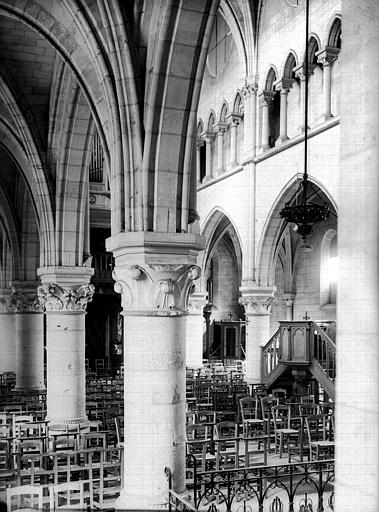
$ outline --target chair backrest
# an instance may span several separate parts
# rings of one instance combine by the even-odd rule
[[[60,510],[58,509],[66,510],[69,508],[77,510],[82,510],[87,508],[84,498],[84,485],[83,481],[72,481],[54,485],[49,487],[50,499],[50,510]]]
[[[27,485],[22,486],[10,487],[7,488],[7,512],[14,512],[18,510],[28,510],[33,509],[42,511],[43,505],[43,487],[39,486]]]
[[[239,404],[240,402],[240,406],[242,422],[249,419],[257,419],[258,417],[258,408],[257,406],[258,402],[256,398],[257,397],[245,397],[240,399]]]
[[[52,444],[52,448],[55,453],[55,451],[76,450],[77,448],[77,442],[76,438],[63,436],[58,436],[54,439]]]
[[[304,395],[300,396],[300,402],[304,404],[314,404],[315,402],[315,396],[313,395]]]
[[[213,423],[215,422],[216,414],[214,410],[208,409],[204,409],[196,412],[195,413],[195,417],[196,423]]]
[[[272,389],[272,395],[273,397],[278,399],[278,403],[284,403],[284,400],[285,402],[287,396],[287,392],[285,388],[274,388],[276,389]]]
[[[290,406],[286,405],[276,405],[271,408],[274,425],[274,429],[277,430],[283,428],[289,428],[291,424],[291,410]]]
[[[319,407],[317,404],[311,403],[305,404],[307,403],[303,404],[299,404],[299,412],[300,416],[306,417],[310,415],[315,415],[319,413]]]
[[[98,447],[107,448],[107,440],[106,433],[104,432],[90,432],[83,435],[83,449],[88,449],[94,447]]]
[[[305,418],[306,427],[308,439],[309,443],[328,440],[328,433],[327,429],[328,421],[328,416],[323,414],[318,414],[314,415],[311,415]]]
[[[238,436],[238,425],[236,422],[228,421],[224,421],[217,423],[215,426],[215,438],[218,439],[223,439],[234,438]]]
[[[271,407],[275,405],[277,405],[277,399],[271,396],[265,396],[260,398],[261,404],[261,408],[262,418],[266,420],[270,419],[271,413]]]

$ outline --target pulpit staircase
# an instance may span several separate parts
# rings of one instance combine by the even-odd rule
[[[293,379],[302,374],[306,377],[315,378],[321,387],[331,399],[335,400],[336,352],[336,344],[331,340],[320,326],[311,321],[281,321],[279,328],[268,342],[262,349],[261,360],[261,378],[267,389],[277,386],[290,385]]]

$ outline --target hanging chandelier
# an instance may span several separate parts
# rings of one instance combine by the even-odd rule
[[[326,220],[329,216],[329,206],[323,202],[316,186],[308,180],[308,99],[309,45],[309,0],[305,0],[306,19],[305,42],[305,61],[304,66],[305,70],[304,127],[304,166],[302,178],[299,187],[291,198],[280,212],[280,216],[290,223],[295,224],[295,229],[302,238],[304,247],[306,251],[311,251],[313,247],[308,244],[307,239],[316,223]],[[288,4],[295,7],[299,5],[298,0],[287,0]],[[315,197],[320,199],[320,203],[314,202]]]

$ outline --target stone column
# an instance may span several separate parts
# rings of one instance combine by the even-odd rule
[[[42,309],[38,300],[36,283],[31,285],[27,283],[18,283],[17,287],[13,287],[7,306],[7,310],[14,312],[15,322],[16,367],[16,390],[40,390],[45,389],[44,380],[44,330]]]
[[[197,184],[199,185],[201,182],[201,161],[200,152],[201,148],[204,144],[204,139],[200,138],[199,136],[196,140],[196,158]]]
[[[253,77],[246,77],[246,82],[242,91],[244,100],[244,159],[251,159],[255,156],[256,148],[256,110],[257,84]]]
[[[237,128],[239,124],[242,117],[241,114],[236,113],[232,112],[227,118],[230,122],[229,126],[230,132],[230,165],[233,169],[237,164]]]
[[[212,131],[206,131],[202,133],[202,137],[204,138],[206,146],[206,174],[204,178],[203,182],[207,182],[213,178],[212,169],[212,143],[214,139],[215,135]]]
[[[255,238],[256,214],[255,210],[256,198],[256,167],[254,160],[256,153],[256,101],[257,85],[252,77],[248,77],[244,89],[243,87],[244,107],[244,167],[247,171],[248,175],[248,181],[249,195],[248,193],[247,230],[247,241],[242,260],[243,269],[242,267],[243,284],[247,285],[254,282],[255,278]]]
[[[332,47],[327,47],[316,53],[317,58],[318,62],[323,65],[323,86],[324,108],[323,116],[324,120],[326,120],[334,116],[331,111],[331,68],[333,63],[337,60],[340,49]]]
[[[124,320],[124,388],[125,420],[124,486],[115,507],[120,510],[161,509],[166,502],[168,490],[163,468],[170,467],[174,491],[181,493],[185,491],[185,407],[186,398],[185,387],[187,298],[194,279],[199,278],[200,270],[196,265],[197,251],[203,248],[202,238],[196,235],[173,233],[121,233],[107,240],[107,249],[113,252],[115,259],[114,278],[116,282],[115,289],[122,294],[122,304]]]
[[[206,324],[203,314],[203,310],[207,303],[207,292],[201,291],[196,291],[189,294],[188,305],[188,315],[186,321],[186,366],[192,368],[199,368],[203,366],[203,342]]]
[[[7,307],[7,304],[9,300],[10,290],[1,290],[0,295],[0,348],[1,352],[0,363],[0,373],[8,371],[16,372],[16,345],[15,341],[16,337],[15,332],[15,317],[14,313],[10,312]]]
[[[275,300],[274,295],[275,289],[266,287],[258,287],[254,288],[246,287],[241,287],[240,291],[242,295],[238,302],[244,306],[248,323],[246,327],[246,379],[248,383],[261,383],[261,347],[265,345],[270,339],[270,319],[271,307]]]
[[[225,171],[224,164],[224,135],[228,125],[227,123],[219,122],[213,126],[216,134],[217,142],[217,155],[216,176],[221,174]]]
[[[378,475],[379,471],[379,346],[378,342],[379,336],[379,246],[378,242],[379,224],[379,205],[378,201],[379,179],[379,158],[378,145],[379,121],[379,3],[375,0],[367,0],[363,3],[350,0],[344,0],[343,5],[343,59],[341,63],[341,81],[343,85],[341,95],[340,178],[338,192],[338,240],[339,274],[337,302],[337,338],[338,342],[336,392],[336,463],[335,512],[377,511],[379,501]]]
[[[296,76],[300,79],[300,114],[301,122],[297,131],[304,132],[305,127],[304,124],[305,98],[305,84],[306,78],[305,67],[305,63],[303,63],[299,66],[293,69]],[[315,65],[311,63],[308,63],[308,81],[310,77],[314,73]]]
[[[282,79],[274,83],[275,90],[280,92],[280,133],[279,138],[281,144],[287,140],[288,140],[287,129],[288,124],[287,113],[287,96],[289,92],[293,85],[294,79],[283,77]]]
[[[38,289],[39,300],[46,312],[47,379],[47,415],[46,419],[50,421],[50,425],[65,423],[75,423],[84,424],[87,419],[85,405],[85,311],[88,302],[92,300],[94,289],[94,285],[88,283],[94,270],[86,267],[49,267],[38,269],[42,284]]]
[[[271,91],[267,91],[263,90],[259,95],[258,94],[261,107],[261,118],[262,122],[261,141],[261,148],[263,151],[269,148],[269,137],[270,133],[269,118],[269,109],[270,105],[274,98],[275,92]]]
[[[285,302],[286,308],[286,320],[289,321],[293,321],[293,315],[294,299],[294,295],[292,294],[284,294],[283,299],[284,304]]]

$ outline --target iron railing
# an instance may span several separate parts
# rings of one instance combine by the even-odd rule
[[[334,510],[334,459],[273,466],[259,466],[247,468],[200,472],[196,472],[196,461],[192,459],[193,488],[191,498],[180,497],[171,488],[171,478],[169,478],[169,490],[170,512],[181,511],[239,512],[325,512]],[[187,464],[191,463],[187,458]]]

